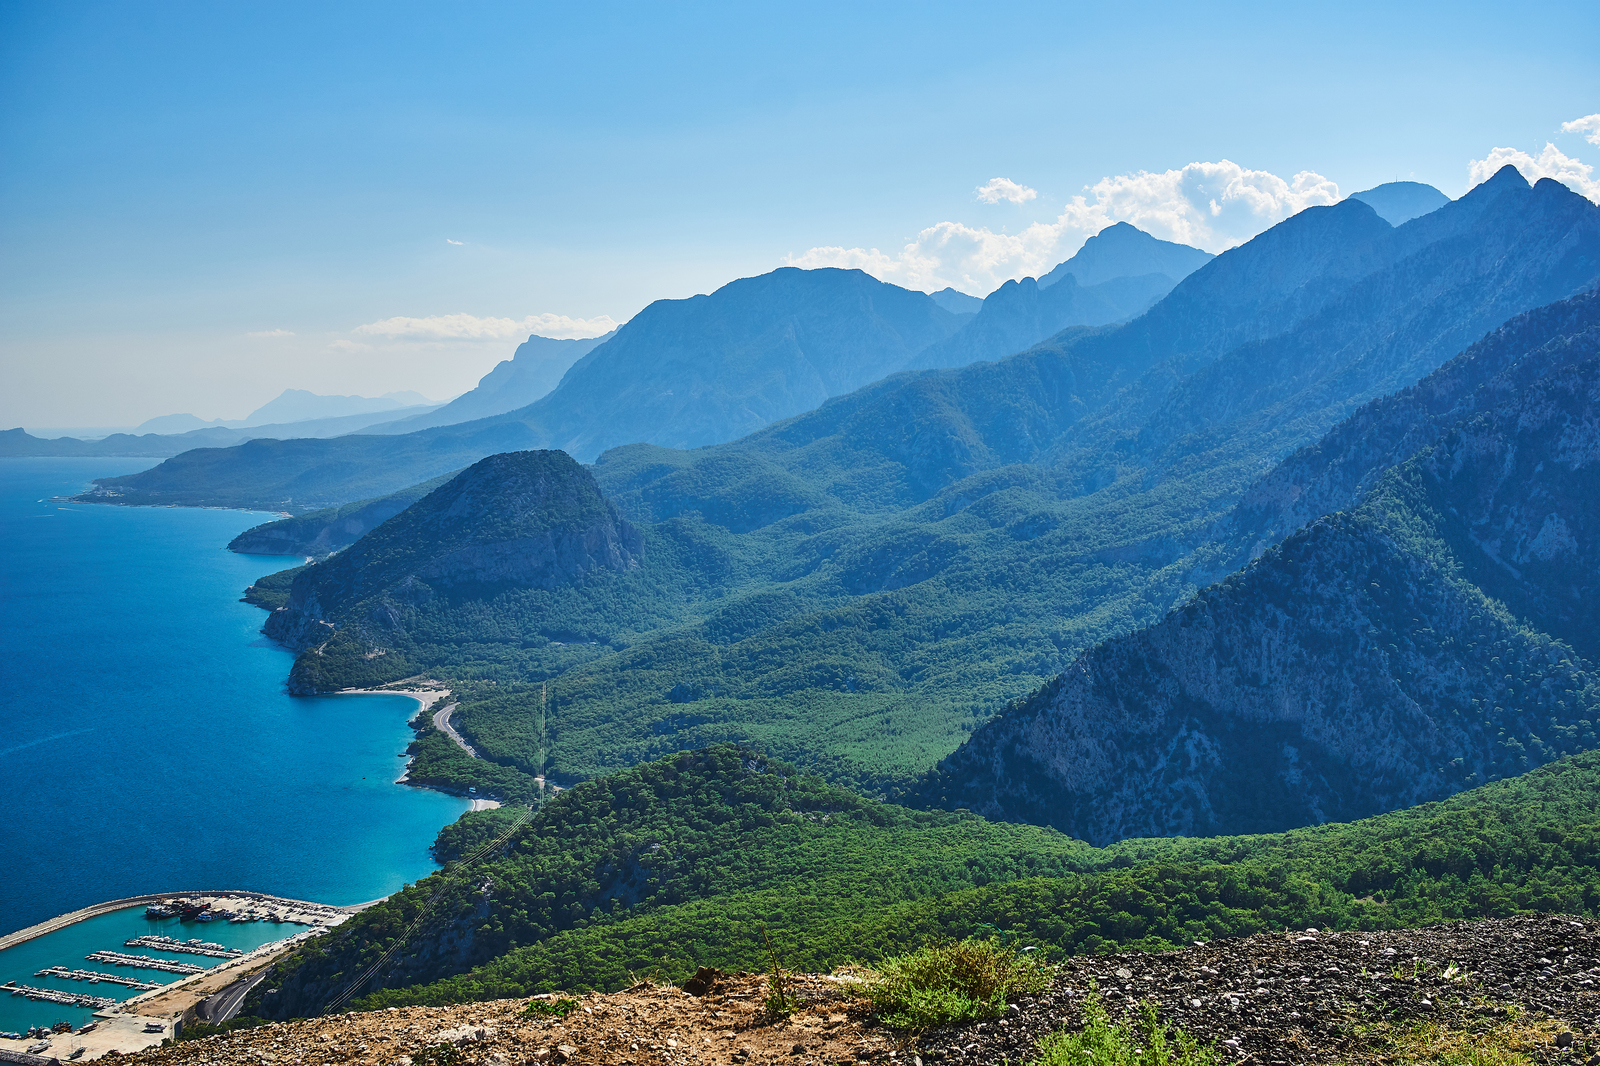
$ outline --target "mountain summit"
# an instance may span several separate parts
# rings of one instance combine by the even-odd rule
[[[1047,289],[1070,274],[1075,277],[1080,286],[1093,286],[1117,278],[1158,274],[1167,275],[1173,286],[1214,258],[1212,254],[1190,246],[1161,240],[1125,222],[1119,222],[1090,237],[1076,254],[1038,279],[1039,289]]]
[[[1348,198],[1367,203],[1383,218],[1393,226],[1399,226],[1412,219],[1432,212],[1450,202],[1450,198],[1433,186],[1409,181],[1384,184],[1352,195]]]
[[[507,587],[553,589],[580,583],[591,570],[627,571],[636,568],[643,549],[640,535],[604,498],[590,473],[561,451],[529,451],[494,455],[478,462],[328,560],[305,568],[295,577],[286,606],[271,614],[265,632],[299,650],[336,638],[365,644],[368,659],[385,654],[385,635],[403,626],[436,598]]]

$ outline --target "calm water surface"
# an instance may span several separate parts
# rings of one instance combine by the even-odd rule
[[[92,478],[146,469],[149,459],[2,459],[0,468],[0,672],[6,718],[0,732],[0,769],[7,797],[0,823],[0,933],[102,900],[180,889],[248,889],[341,905],[377,898],[435,869],[427,848],[438,829],[467,809],[463,800],[391,783],[402,771],[415,701],[397,696],[292,698],[282,690],[292,656],[258,634],[264,612],[237,600],[251,580],[295,562],[281,557],[240,556],[223,549],[232,536],[269,516],[235,511],[59,504],[49,497],[79,492]],[[19,948],[0,953],[0,979],[36,981]],[[286,935],[297,926],[188,926],[219,942],[213,931],[261,929],[260,936]],[[61,932],[29,944],[27,953],[75,951],[50,945]]]

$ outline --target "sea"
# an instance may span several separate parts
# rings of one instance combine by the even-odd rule
[[[234,554],[224,547],[238,533],[274,515],[221,509],[123,507],[63,502],[99,477],[130,473],[153,465],[149,459],[7,458],[0,461],[0,680],[5,715],[0,734],[0,770],[6,797],[0,822],[0,932],[9,932],[88,905],[135,895],[190,890],[250,890],[344,906],[385,896],[437,869],[428,849],[438,830],[468,809],[464,799],[397,783],[417,702],[401,695],[292,697],[283,689],[293,655],[259,634],[265,613],[239,599],[255,578],[298,564],[300,559]],[[111,971],[81,956],[150,930],[248,948],[299,931],[299,926],[207,924],[148,923],[140,908],[98,918],[0,952],[0,980],[126,999],[134,991],[33,976],[44,965]],[[0,995],[0,1031],[89,1018],[90,1011]],[[172,980],[154,971],[121,970],[144,979]]]

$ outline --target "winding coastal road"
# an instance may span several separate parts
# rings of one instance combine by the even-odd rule
[[[478,758],[476,751],[451,725],[449,720],[452,712],[459,704],[452,702],[435,712],[432,719],[434,726],[449,737],[464,751],[472,758]]]

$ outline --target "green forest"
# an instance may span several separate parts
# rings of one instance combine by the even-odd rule
[[[555,990],[616,989],[644,976],[681,980],[701,965],[757,971],[767,964],[760,930],[769,929],[787,966],[821,971],[849,961],[869,963],[933,939],[1001,932],[1023,939],[1052,957],[1117,949],[1164,950],[1201,940],[1288,928],[1388,929],[1447,919],[1539,912],[1600,913],[1600,819],[1592,802],[1600,783],[1600,753],[1586,753],[1435,803],[1370,819],[1254,837],[1133,839],[1099,850],[1046,828],[993,822],[962,812],[920,812],[873,800],[736,745],[677,754],[561,792],[526,819],[512,808],[467,815],[440,834],[435,853],[452,864],[307,946],[274,976],[277,993],[258,997],[251,1010],[276,1018],[314,1014],[367,965],[390,951],[388,960],[358,992],[359,1006],[455,1002]],[[458,861],[509,831],[493,856],[463,868]]]

